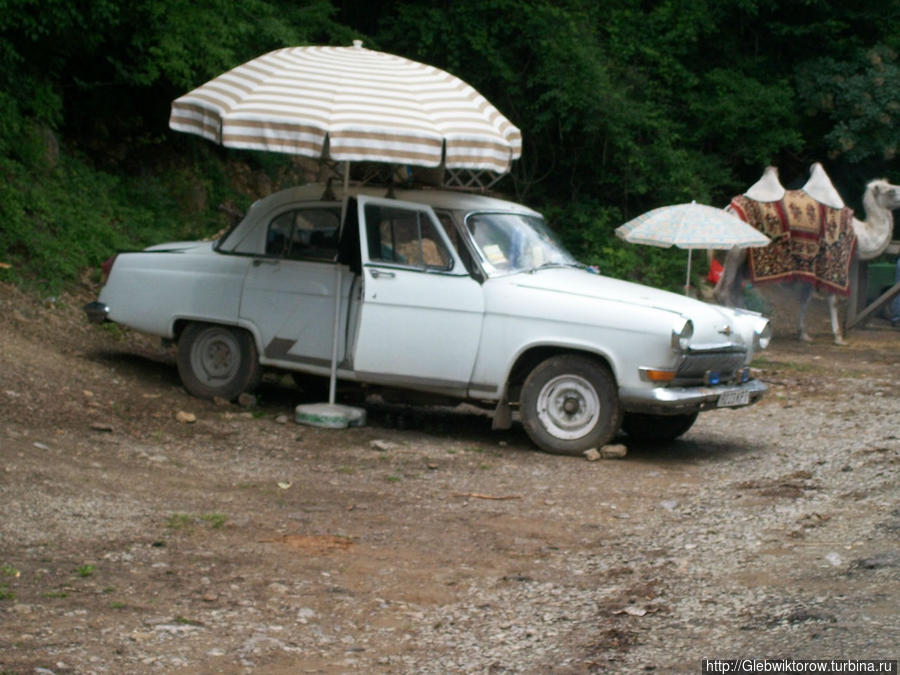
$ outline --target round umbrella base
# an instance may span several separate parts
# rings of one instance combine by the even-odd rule
[[[322,403],[302,404],[295,407],[295,423],[324,428],[341,429],[353,426],[364,426],[366,422],[366,413],[365,409],[338,404]]]

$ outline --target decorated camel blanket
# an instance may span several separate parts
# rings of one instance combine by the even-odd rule
[[[755,283],[798,280],[813,284],[817,289],[846,296],[850,290],[850,267],[855,250],[856,238],[851,224],[853,215],[852,209],[830,207],[818,202],[801,190],[788,190],[781,201],[758,202],[741,195],[732,200],[731,207],[737,216],[768,236],[773,241],[768,246],[748,249],[750,280]]]

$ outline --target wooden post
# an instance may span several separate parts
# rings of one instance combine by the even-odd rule
[[[851,262],[850,275],[850,292],[845,319],[845,329],[848,329],[857,323],[857,317],[866,304],[867,290],[868,262],[855,259]]]

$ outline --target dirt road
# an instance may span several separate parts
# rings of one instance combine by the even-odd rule
[[[171,355],[139,336],[88,325],[78,308],[87,295],[40,303],[0,285],[0,673],[479,673],[698,672],[703,657],[897,658],[900,641],[900,396],[900,332],[881,326],[849,334],[850,347],[835,348],[824,330],[811,347],[782,338],[755,364],[772,389],[765,401],[751,409],[705,413],[683,440],[664,446],[629,446],[626,459],[591,462],[536,452],[519,429],[493,434],[488,417],[473,410],[437,410],[405,414],[400,407],[373,406],[366,427],[335,432],[295,426],[290,415],[303,396],[284,379],[267,378],[255,407],[219,405],[189,397],[180,385]]]

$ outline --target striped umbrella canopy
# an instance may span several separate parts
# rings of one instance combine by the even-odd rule
[[[647,212],[616,228],[616,235],[628,242],[663,247],[673,246],[689,250],[685,291],[690,289],[691,250],[696,248],[711,249],[729,249],[735,247],[756,247],[769,245],[770,241],[768,237],[726,210],[693,202],[660,207]]]
[[[521,155],[521,132],[475,89],[445,71],[395,55],[363,48],[359,40],[351,47],[310,46],[278,49],[242,64],[173,101],[169,124],[172,129],[196,134],[228,147],[289,153],[343,162],[368,161],[424,166],[508,172],[511,162]]]

